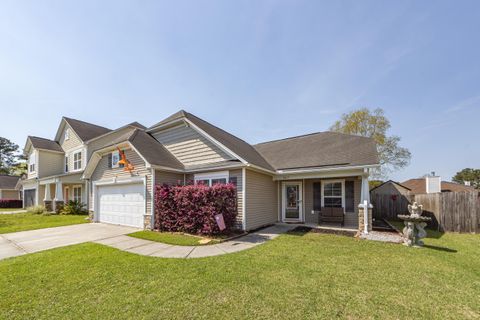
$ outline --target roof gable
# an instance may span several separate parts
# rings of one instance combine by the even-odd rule
[[[14,190],[18,181],[19,181],[20,177],[16,176],[4,175],[0,175],[0,189],[3,189]]]
[[[60,141],[61,136],[60,136],[64,129],[66,122],[83,142],[84,142],[111,131],[110,129],[100,126],[86,122],[66,117],[63,117],[57,132],[55,139],[56,141]]]
[[[34,148],[36,149],[49,150],[49,151],[62,152],[63,154],[63,150],[59,144],[55,141],[49,139],[33,136],[28,136],[26,146],[24,151],[27,152],[29,148],[29,144]]]
[[[248,163],[273,172],[273,167],[263,158],[253,146],[241,139],[225,131],[194,115],[183,110],[180,111],[172,115],[152,126],[147,130],[151,131],[158,127],[163,126],[181,119],[183,119],[189,123],[195,129],[201,133],[206,135],[213,140],[228,153],[240,158],[237,160],[242,160]]]

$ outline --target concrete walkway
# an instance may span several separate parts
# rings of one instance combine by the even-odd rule
[[[230,241],[223,242],[219,244],[200,246],[177,246],[130,237],[125,235],[140,230],[136,228],[98,223],[90,223],[18,232],[6,234],[0,234],[0,260],[8,258],[55,248],[87,242],[94,242],[136,254],[148,256],[170,258],[193,258],[213,256],[245,250],[261,244],[273,238],[296,227],[292,225],[275,225]]]
[[[97,223],[88,224],[81,224],[75,225],[41,229],[26,231],[4,234],[0,234],[0,260],[11,257],[37,252],[54,248],[115,237],[133,232],[140,231],[136,228]]]
[[[105,245],[128,252],[146,256],[169,258],[196,258],[216,256],[241,251],[255,247],[277,237],[281,234],[295,228],[295,225],[275,225],[250,234],[228,241],[213,245],[195,246],[185,246],[171,245],[147,240],[139,239],[123,235],[106,239],[95,241],[97,243]]]

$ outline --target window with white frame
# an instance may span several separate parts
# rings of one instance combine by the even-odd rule
[[[118,149],[117,151],[113,151],[111,155],[113,156],[111,156],[112,162],[112,168],[118,168],[119,166],[118,161],[119,163],[120,157],[120,155]]]
[[[70,135],[70,131],[68,127],[65,131],[64,141],[65,140],[69,140]]]
[[[73,153],[73,170],[80,170],[82,167],[82,152],[80,151]]]
[[[30,173],[35,172],[35,157],[36,157],[35,153],[32,153],[29,158],[29,162],[28,169]]]
[[[65,171],[66,173],[69,172],[69,158],[67,155],[65,158]]]
[[[229,172],[227,171],[223,171],[221,172],[214,172],[198,174],[195,174],[194,177],[195,184],[202,184],[210,186],[217,184],[226,184],[229,180]]]
[[[73,189],[73,200],[76,201],[81,202],[82,200],[82,187],[80,186],[74,186]]]
[[[345,184],[341,181],[325,181],[322,186],[323,200],[323,207],[332,208],[332,207],[337,208],[343,208],[344,199],[344,187],[342,186]]]

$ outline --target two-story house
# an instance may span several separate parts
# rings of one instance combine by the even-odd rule
[[[70,200],[77,200],[84,203],[88,203],[88,183],[82,177],[88,158],[98,145],[122,132],[144,127],[137,123],[133,123],[114,130],[74,119],[63,117],[53,140],[32,136],[28,136],[23,153],[27,158],[28,165],[26,178],[21,181],[24,203],[24,207],[35,205],[44,205],[49,210],[53,210]]]

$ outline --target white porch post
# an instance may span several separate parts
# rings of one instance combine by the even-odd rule
[[[56,184],[55,199],[53,199],[57,202],[59,202],[63,201],[63,186],[61,181],[57,181]]]
[[[45,192],[44,199],[42,200],[47,201],[51,201],[51,197],[50,184],[46,184],[45,187]]]
[[[363,222],[363,226],[361,225],[359,226],[361,231],[367,235],[372,228],[371,223],[372,219],[371,215],[373,206],[371,205],[370,200],[369,186],[368,173],[363,175],[362,174],[361,193],[361,197],[359,206],[359,213],[363,216],[360,222]]]
[[[58,212],[59,208],[63,207],[63,186],[61,181],[57,181],[56,184],[55,192],[54,205],[54,210]]]

